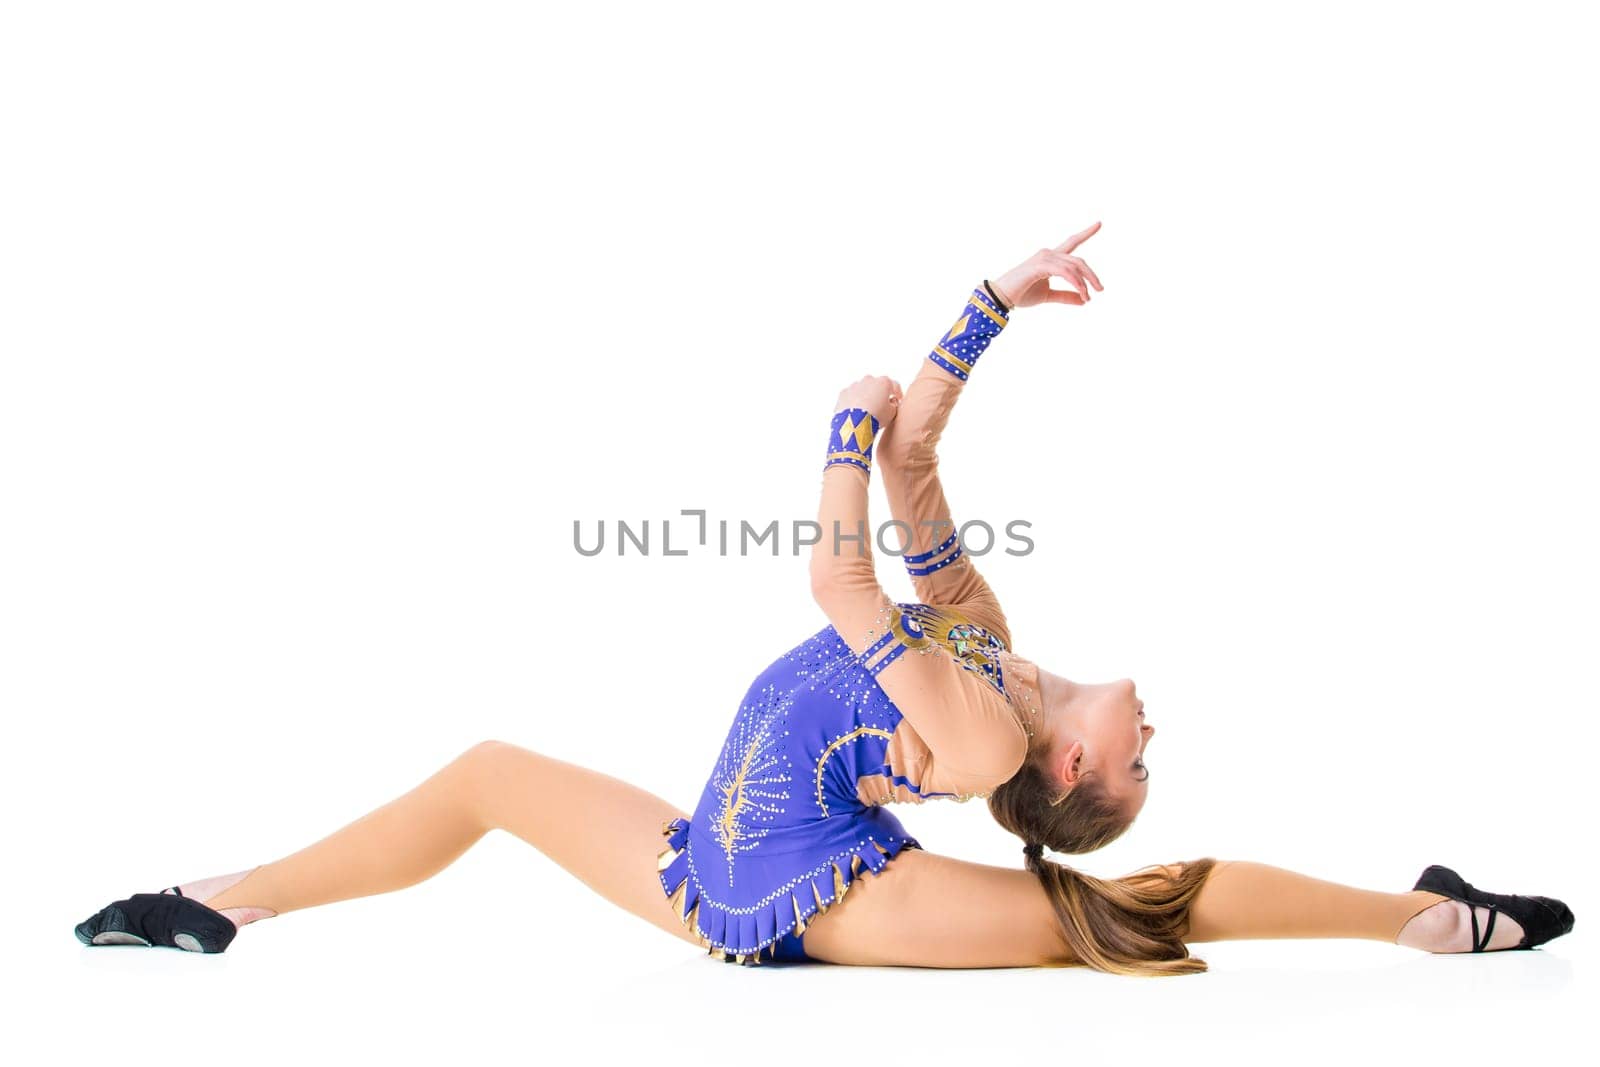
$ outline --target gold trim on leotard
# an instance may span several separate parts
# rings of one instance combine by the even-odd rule
[[[836,739],[825,748],[818,758],[816,769],[816,791],[817,801],[822,815],[827,816],[828,812],[823,789],[823,777],[826,763],[829,757],[843,745],[861,736],[875,736],[890,740],[894,737],[891,732],[876,727],[860,727]]]
[[[815,907],[803,912],[799,901],[793,894],[789,894],[796,921],[793,931],[796,935],[803,934],[817,914],[823,914],[844,898],[864,869],[860,855],[852,854],[848,864],[848,878],[837,861],[832,863],[833,899],[825,902],[812,882],[811,887]],[[683,905],[689,881],[686,876],[665,898],[675,914],[697,942],[712,956],[720,956],[724,961],[742,964],[759,964],[762,960],[762,950],[744,954],[730,953],[714,945],[700,930],[698,924],[699,902],[685,913]],[[658,870],[666,870],[688,846],[677,848],[670,845],[657,854]],[[680,819],[665,820],[661,833],[669,838],[679,831],[675,825]],[[870,844],[880,855],[889,856],[890,851],[874,839]],[[766,958],[776,958],[777,939],[765,948]],[[909,842],[901,848],[921,847]]]

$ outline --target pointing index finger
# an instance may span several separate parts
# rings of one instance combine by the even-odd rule
[[[1081,244],[1096,233],[1101,228],[1101,223],[1097,221],[1089,227],[1070,237],[1061,244],[1057,246],[1057,250],[1066,253],[1070,253]]]

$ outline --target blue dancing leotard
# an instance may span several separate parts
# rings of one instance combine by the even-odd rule
[[[809,920],[843,898],[862,871],[878,874],[902,849],[922,847],[883,804],[985,795],[1020,767],[1037,709],[1037,668],[1007,650],[1008,628],[997,601],[952,534],[932,448],[977,355],[1004,322],[1004,311],[978,288],[908,389],[889,440],[898,443],[885,467],[885,485],[895,517],[917,525],[902,556],[920,597],[937,603],[891,602],[871,576],[871,559],[851,548],[822,563],[836,569],[843,595],[822,602],[831,623],[769,664],[748,689],[691,818],[668,820],[658,876],[675,912],[703,945],[729,962],[754,963],[763,959],[806,959],[800,940]],[[851,409],[834,415],[825,470],[823,518],[864,516],[865,487],[879,422],[865,411]]]

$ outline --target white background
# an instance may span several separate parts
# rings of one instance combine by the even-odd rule
[[[954,5],[88,4],[8,5],[0,31],[0,508],[0,692],[5,720],[7,1043],[41,1062],[258,1063],[345,1057],[529,1062],[556,1045],[675,1059],[1199,1056],[1202,1062],[1322,1061],[1369,1054],[1574,1061],[1594,911],[1595,554],[1593,51],[1577,5]],[[961,517],[1033,522],[1034,554],[983,558],[1026,656],[1080,681],[1134,676],[1155,726],[1150,805],[1126,839],[1080,863],[1101,875],[1199,854],[1260,860],[1374,888],[1407,889],[1426,863],[1447,862],[1488,888],[1564,896],[1580,917],[1578,931],[1542,952],[1439,959],[1372,942],[1201,945],[1210,975],[1157,982],[1057,970],[966,973],[723,966],[607,905],[523,843],[498,832],[423,887],[256,924],[223,957],[79,947],[70,926],[112,898],[276,859],[409,788],[476,740],[498,737],[616,774],[691,809],[746,684],[772,657],[821,625],[799,556],[578,556],[572,521],[661,520],[689,507],[735,522],[812,518],[829,411],[839,386],[867,372],[910,379],[973,285],[1099,218],[1105,229],[1081,250],[1107,285],[1088,307],[1024,309],[983,360],[945,438],[942,473]],[[1017,864],[1020,844],[971,803],[896,810],[929,848],[985,862]],[[895,596],[911,588],[891,559],[880,570]]]

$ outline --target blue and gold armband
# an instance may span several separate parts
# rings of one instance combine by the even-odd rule
[[[908,650],[930,655],[941,649],[953,657],[960,666],[979,675],[1001,695],[1008,697],[1000,653],[1008,651],[1003,642],[955,608],[930,606],[918,603],[893,604],[888,617],[881,617],[884,633],[856,658],[873,675],[879,674]]]
[[[902,556],[909,575],[915,577],[930,575],[956,562],[962,556],[962,548],[956,531],[952,531],[948,538],[937,547],[927,552]]]
[[[834,414],[832,420],[825,469],[838,464],[848,464],[856,466],[870,474],[873,444],[881,426],[880,421],[869,412],[860,408],[847,408]]]
[[[973,366],[995,336],[1001,332],[1009,320],[1009,313],[993,299],[985,288],[981,286],[974,289],[962,311],[961,315],[929,354],[930,360],[959,379],[967,380]]]

